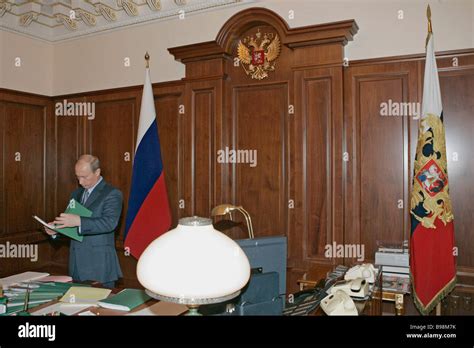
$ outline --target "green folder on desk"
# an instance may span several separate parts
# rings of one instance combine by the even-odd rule
[[[78,231],[78,227],[55,228],[48,224],[38,217],[34,216],[35,219],[46,227],[51,229],[59,233],[67,236],[72,239],[82,242],[83,236],[79,235]],[[71,199],[65,213],[73,214],[78,215],[82,217],[92,217],[92,212],[86,208],[74,199]]]
[[[142,304],[151,299],[151,297],[146,294],[145,291],[137,289],[125,289],[117,294],[109,298],[99,301],[98,305],[105,308],[112,309],[116,310],[129,311],[137,307]]]

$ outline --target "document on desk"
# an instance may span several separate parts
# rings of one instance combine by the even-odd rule
[[[57,275],[55,276],[47,276],[37,279],[38,282],[47,282],[68,283],[72,281],[72,277],[63,275]]]
[[[51,305],[43,308],[36,311],[32,311],[31,315],[34,316],[42,316],[50,314],[57,312],[70,316],[76,314],[89,307],[91,306],[88,304],[73,304],[59,303],[55,303]]]
[[[47,276],[49,276],[49,273],[47,273],[33,272],[29,271],[3,278],[0,278],[0,286],[4,289],[5,289],[13,285],[28,282]]]
[[[70,238],[78,241],[82,243],[83,236],[79,235],[78,231],[78,227],[57,228],[53,225],[47,223],[42,219],[35,215],[33,218],[44,226],[55,231],[56,232],[65,235]],[[73,214],[78,215],[82,217],[92,217],[92,212],[86,208],[74,199],[71,199],[65,213]]]
[[[65,303],[78,304],[82,304],[97,305],[98,301],[102,300],[108,297],[111,292],[111,289],[107,289],[90,287],[71,287],[64,295],[59,301]]]

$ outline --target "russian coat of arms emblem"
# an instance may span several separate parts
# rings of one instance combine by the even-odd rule
[[[268,77],[268,72],[275,70],[275,61],[278,57],[280,53],[281,47],[279,36],[273,33],[261,33],[259,29],[255,35],[256,36],[248,36],[239,41],[237,49],[238,58],[242,66],[245,73],[253,79],[261,80]]]

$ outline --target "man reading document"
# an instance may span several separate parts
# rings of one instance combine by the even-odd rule
[[[91,280],[100,282],[104,287],[113,288],[117,279],[123,277],[115,248],[114,233],[121,215],[123,198],[121,191],[108,184],[101,176],[100,163],[97,157],[87,154],[81,156],[75,164],[75,174],[81,187],[72,192],[70,199],[74,199],[92,212],[92,217],[83,217],[74,214],[62,213],[50,224],[55,224],[57,228],[72,227],[78,227],[78,234],[84,237],[82,242],[71,239],[69,261],[69,274],[76,281],[84,281]],[[58,237],[57,232],[45,227],[46,232],[54,238]]]

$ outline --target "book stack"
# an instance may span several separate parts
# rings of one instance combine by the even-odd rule
[[[375,254],[375,264],[383,267],[382,270],[385,276],[392,276],[408,278],[409,276],[409,258],[408,241],[398,244],[380,244],[378,250]]]
[[[5,312],[1,313],[0,315],[11,315],[23,311],[25,308],[25,301],[28,301],[27,308],[30,309],[38,306],[44,303],[57,299],[62,296],[73,286],[85,286],[81,284],[54,282],[43,283],[38,281],[38,282],[19,283],[19,284],[10,286],[5,290],[3,291],[6,299],[5,304],[6,305]]]
[[[375,255],[375,264],[382,269],[382,273],[383,289],[386,290],[396,291],[405,293],[409,292],[410,278],[408,240],[401,243],[396,244],[390,243],[380,243],[378,249]]]

